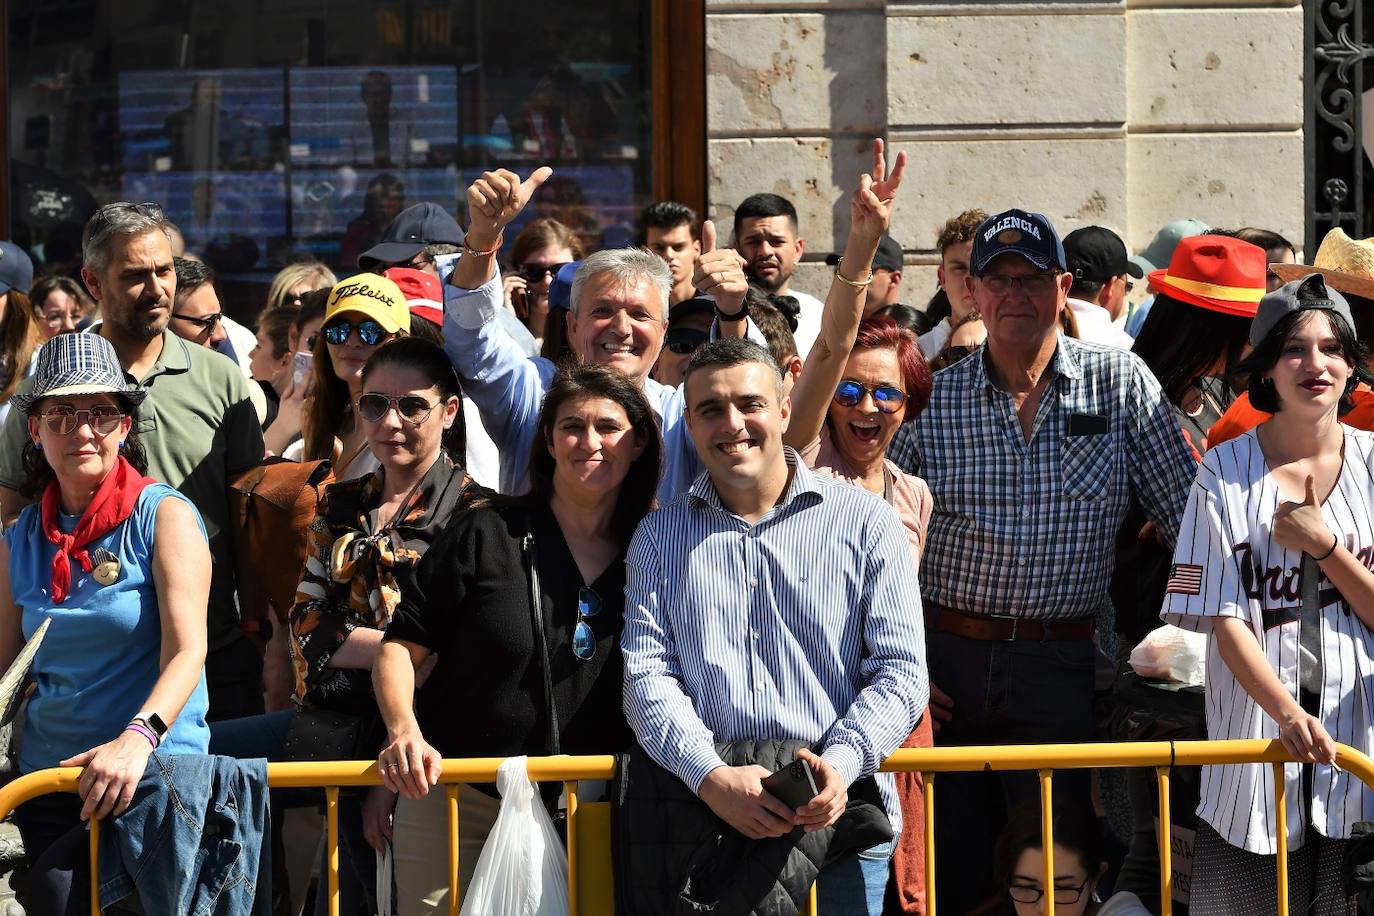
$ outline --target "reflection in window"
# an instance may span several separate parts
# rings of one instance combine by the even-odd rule
[[[527,0],[513,17],[509,3],[495,0],[417,0],[257,3],[249,16],[238,3],[118,4],[113,0],[11,0],[8,9],[13,235],[48,273],[76,273],[81,225],[98,204],[121,198],[159,202],[179,225],[190,249],[212,263],[223,277],[230,309],[241,314],[255,312],[263,278],[291,260],[314,257],[347,274],[401,208],[423,201],[438,203],[463,219],[463,188],[484,169],[503,166],[524,174],[540,163],[556,170],[522,221],[549,215],[570,226],[590,249],[632,241],[634,216],[650,194],[648,6],[644,0],[604,0],[594,8],[552,0]],[[235,294],[236,282],[254,294]]]

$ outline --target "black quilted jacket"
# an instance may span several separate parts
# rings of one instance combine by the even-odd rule
[[[743,836],[721,820],[674,775],[655,764],[640,748],[620,758],[612,791],[612,839],[617,916],[696,916],[795,916],[802,910],[809,889],[821,869],[843,856],[892,839],[892,830],[871,777],[851,785],[847,810],[833,827],[810,834],[798,827],[785,837],[755,841]],[[792,762],[806,741],[761,740],[717,746],[722,759],[730,766],[756,764],[773,771]]]

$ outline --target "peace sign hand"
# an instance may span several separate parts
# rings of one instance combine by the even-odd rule
[[[552,168],[544,166],[537,169],[523,182],[516,173],[503,169],[485,172],[467,189],[467,201],[470,221],[468,235],[472,249],[485,250],[494,246],[500,233],[525,207],[538,189],[552,174]]]
[[[887,170],[884,141],[876,137],[873,142],[873,172],[860,175],[858,188],[851,197],[851,233],[876,241],[889,229],[894,201],[904,175],[907,159],[905,152],[899,152],[890,174]]]

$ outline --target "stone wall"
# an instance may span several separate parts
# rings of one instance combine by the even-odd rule
[[[827,285],[819,259],[842,244],[849,216],[842,196],[867,165],[869,137],[882,135],[911,158],[893,234],[906,250],[912,291],[903,299],[917,305],[934,289],[935,233],[944,219],[971,205],[993,210],[1018,205],[1045,212],[1063,233],[1091,223],[1112,227],[1139,250],[1163,223],[1187,215],[1221,226],[1259,225],[1277,230],[1301,246],[1303,218],[1303,19],[1300,0],[1158,0],[1053,2],[818,0],[707,0],[707,87],[711,216],[729,221],[735,202],[756,191],[776,191],[796,202],[808,252],[797,285],[822,295]]]

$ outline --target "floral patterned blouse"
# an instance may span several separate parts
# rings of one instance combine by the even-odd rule
[[[380,468],[367,476],[332,484],[320,500],[312,527],[310,551],[290,616],[290,648],[295,676],[295,700],[300,704],[363,714],[373,707],[370,672],[362,669],[336,669],[328,667],[331,658],[358,626],[385,629],[402,596],[397,577],[416,562],[455,514],[479,496],[490,496],[490,492],[477,485],[443,453],[401,507],[397,518],[379,527],[378,508],[382,497],[385,469]]]

